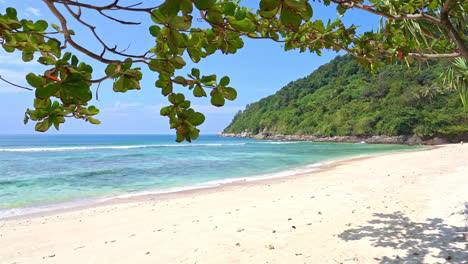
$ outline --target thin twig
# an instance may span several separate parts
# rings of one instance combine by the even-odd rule
[[[5,79],[0,75],[0,80],[1,80],[11,85],[19,88],[24,89],[31,91],[33,91],[33,89],[28,87],[21,86],[8,81]]]

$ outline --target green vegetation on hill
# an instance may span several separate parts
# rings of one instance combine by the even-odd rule
[[[308,76],[290,83],[275,94],[248,105],[244,111],[237,114],[231,123],[223,132],[228,133],[240,133],[246,131],[255,134],[265,132],[280,134],[295,134],[331,136],[360,135],[364,136],[375,135],[410,135],[415,134],[425,137],[438,136],[457,138],[468,134],[468,124],[458,94],[442,87],[438,83],[439,76],[449,65],[449,61],[432,61],[410,67],[396,64],[383,66],[377,74],[371,74],[350,56],[346,55],[337,57],[329,63],[322,66]]]

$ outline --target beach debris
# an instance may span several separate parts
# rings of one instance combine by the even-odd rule
[[[449,260],[453,259],[452,258],[451,256],[448,256],[444,259]]]
[[[43,259],[48,258],[52,258],[56,256],[55,254],[51,254],[53,255],[45,256],[44,255]]]
[[[272,230],[272,233],[276,233],[276,230]]]
[[[238,229],[237,232],[241,232],[245,230],[246,229],[241,228],[243,229]]]
[[[128,237],[132,237],[136,236],[136,234],[132,234]]]
[[[311,223],[307,223],[308,226],[309,224],[309,226],[313,224]]]
[[[84,246],[80,246],[76,248],[73,249],[76,250],[86,247]]]
[[[292,219],[293,218],[288,218],[288,221],[291,221]]]
[[[240,246],[240,243],[239,242],[234,245],[239,246]]]
[[[320,211],[317,213],[320,215],[322,215],[322,212]]]
[[[296,256],[301,256],[303,254],[301,253],[295,253]]]
[[[296,229],[296,226],[293,225],[292,228],[295,229]]]
[[[272,245],[265,245],[265,247],[269,249],[270,250],[272,250],[276,248]]]
[[[145,253],[145,255],[149,255],[150,253],[150,251],[149,251]]]

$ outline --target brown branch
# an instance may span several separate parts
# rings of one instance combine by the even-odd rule
[[[442,22],[437,18],[432,16],[424,13],[416,14],[394,15],[383,12],[364,5],[356,3],[352,1],[348,0],[331,0],[331,2],[350,8],[354,8],[363,10],[392,20],[398,20],[407,19],[414,20],[419,19],[429,21],[436,24],[440,24]]]
[[[468,47],[465,41],[460,37],[458,33],[454,27],[451,23],[449,17],[449,12],[453,5],[452,1],[450,0],[446,0],[443,5],[441,9],[440,18],[442,27],[446,30],[450,37],[456,44],[462,57],[463,57],[468,60]]]
[[[42,0],[47,5],[49,9],[55,16],[59,21],[61,25],[63,33],[65,39],[65,43],[70,43],[71,46],[77,50],[98,61],[108,64],[121,64],[122,62],[118,60],[112,60],[104,58],[97,54],[90,51],[77,43],[72,39],[68,28],[67,21],[57,8],[56,8],[54,4],[55,0]],[[140,60],[135,60],[131,61],[132,63],[137,62],[144,62],[144,58]]]
[[[134,22],[121,20],[113,17],[106,14],[101,10],[97,11],[103,16],[107,18],[122,24],[129,25],[139,25],[142,23],[140,22]]]
[[[116,75],[120,73],[121,69],[121,65],[119,64],[118,63],[116,70],[111,74],[103,77],[99,79],[93,80],[89,80],[89,82],[94,83],[99,83],[99,84],[104,81],[108,79],[112,78]]]
[[[112,3],[108,5],[102,6],[93,5],[84,3],[67,0],[49,0],[56,3],[65,4],[82,7],[85,8],[97,10],[121,10],[137,12],[150,12],[154,9],[159,8],[161,5],[151,7],[143,8],[134,8],[134,6],[137,6],[141,4],[141,2],[139,3],[128,6],[124,6],[118,5],[119,1],[120,0],[116,0]]]
[[[112,48],[109,47],[101,38],[97,33],[96,31],[96,27],[89,24],[81,19],[81,17],[76,13],[66,4],[64,4],[65,7],[72,16],[79,22],[83,25],[90,29],[90,30],[98,41],[99,41],[104,48],[104,49],[121,56],[132,58],[148,59],[150,59],[145,57],[146,53],[145,55],[135,55],[123,53],[116,50],[116,47]],[[104,54],[104,51],[100,56],[101,57],[101,59]]]
[[[28,87],[21,86],[8,81],[5,79],[0,75],[0,80],[1,80],[11,85],[19,88],[24,89],[31,91],[33,91],[33,89]]]

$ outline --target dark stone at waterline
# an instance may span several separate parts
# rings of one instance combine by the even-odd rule
[[[419,145],[437,145],[451,143],[457,143],[464,139],[447,139],[439,137],[427,138],[423,138],[416,135],[410,135],[388,136],[383,135],[373,136],[334,136],[328,137],[324,136],[304,135],[287,135],[268,133],[251,134],[247,132],[237,134],[233,133],[219,133],[216,135],[223,137],[231,137],[248,138],[262,140],[300,141],[321,142],[355,143],[384,144],[396,144]]]

